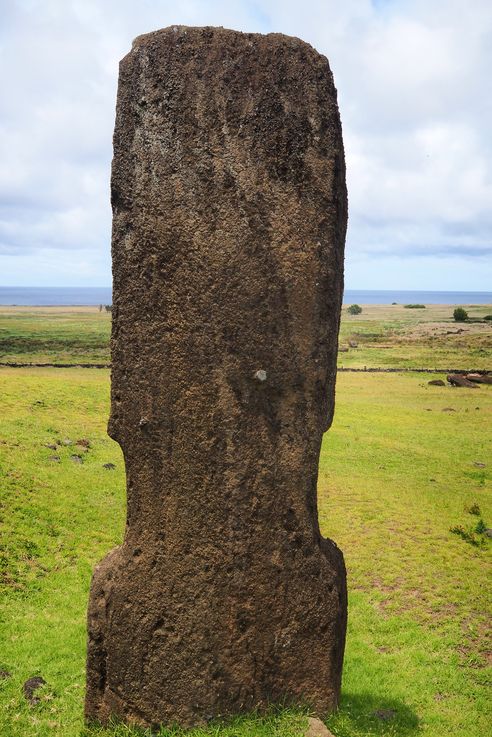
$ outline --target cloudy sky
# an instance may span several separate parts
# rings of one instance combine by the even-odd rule
[[[281,32],[303,38],[329,57],[338,90],[347,158],[350,218],[347,243],[346,286],[350,289],[407,289],[492,290],[492,96],[489,89],[492,72],[492,0],[200,0],[0,0],[0,285],[104,286],[110,284],[110,235],[109,178],[118,64],[136,35],[173,24],[217,25],[250,32]]]

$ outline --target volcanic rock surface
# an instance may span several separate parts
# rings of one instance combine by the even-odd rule
[[[187,726],[277,702],[300,702],[324,714],[336,706],[339,696],[346,623],[346,589],[343,556],[334,543],[319,535],[316,489],[321,439],[332,421],[347,209],[344,157],[336,93],[327,59],[301,40],[276,34],[263,36],[213,28],[170,27],[138,38],[120,66],[112,177],[114,300],[113,304],[111,436],[121,445],[126,463],[128,508],[124,542],[95,569],[90,596],[86,718],[105,722],[112,716],[147,725],[176,722]]]

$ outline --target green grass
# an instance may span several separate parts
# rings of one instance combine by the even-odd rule
[[[339,366],[355,368],[376,367],[482,370],[490,370],[492,366],[492,325],[483,319],[490,310],[488,305],[466,306],[471,318],[477,318],[467,323],[456,323],[453,318],[453,305],[427,305],[425,310],[409,310],[401,305],[365,305],[361,315],[352,316],[343,309],[340,333],[340,346],[349,348],[349,341],[355,341],[357,346],[339,354],[338,362]]]
[[[478,505],[482,519],[492,527],[491,482],[492,387],[484,386],[475,391],[428,386],[425,374],[339,374],[335,423],[324,440],[320,463],[319,510],[322,532],[336,540],[346,556],[349,582],[349,624],[341,709],[326,722],[336,737],[366,737],[370,735],[475,737],[488,733],[491,715],[487,702],[490,650],[485,631],[490,587],[490,542],[483,534],[477,546],[450,532],[450,527],[476,525],[480,517],[467,511]],[[143,734],[120,725],[110,729],[84,728],[82,718],[87,599],[91,570],[109,549],[120,542],[124,526],[124,471],[120,448],[106,436],[109,386],[109,371],[41,369],[0,369],[2,404],[0,415],[0,574],[2,578],[0,649],[0,667],[13,675],[0,681],[0,734],[4,737],[110,737]],[[281,710],[266,717],[248,716],[227,725],[214,725],[187,734],[198,737],[301,737],[307,717],[302,711]],[[22,682],[36,674],[47,680],[39,706],[29,707],[22,695]],[[89,450],[75,442],[89,439]],[[76,463],[70,456],[82,455],[83,463]],[[103,469],[107,462],[115,464],[115,470]]]
[[[373,367],[464,369],[490,369],[492,365],[492,324],[483,319],[491,310],[491,305],[465,306],[471,318],[467,323],[456,323],[453,318],[453,305],[428,305],[425,310],[409,310],[401,305],[364,305],[362,314],[353,316],[343,309],[340,337],[340,347],[349,347],[349,341],[357,342],[357,346],[339,354],[339,365],[352,368]],[[0,362],[35,363],[109,363],[109,344],[111,316],[95,307],[80,307],[26,308],[0,307]]]
[[[111,325],[111,315],[105,312],[99,313],[97,308],[56,307],[52,308],[14,308],[0,307],[0,362],[35,363],[107,363],[109,359],[109,341]]]

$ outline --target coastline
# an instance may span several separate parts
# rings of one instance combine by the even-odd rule
[[[0,307],[65,308],[97,307],[112,303],[112,287],[65,287],[0,287]],[[402,306],[406,304],[445,305],[473,307],[492,304],[492,292],[479,291],[409,290],[357,290],[345,289],[343,300],[344,307],[354,303],[363,306],[375,305],[388,306]]]

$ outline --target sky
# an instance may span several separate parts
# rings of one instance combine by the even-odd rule
[[[492,1],[486,0],[184,0],[0,0],[0,284],[4,286],[103,286],[111,284],[109,183],[118,65],[136,35],[172,25],[215,25],[250,32],[280,32],[302,38],[328,57],[338,91],[346,154],[349,214],[346,254],[346,288],[356,289],[492,290],[492,94]]]

